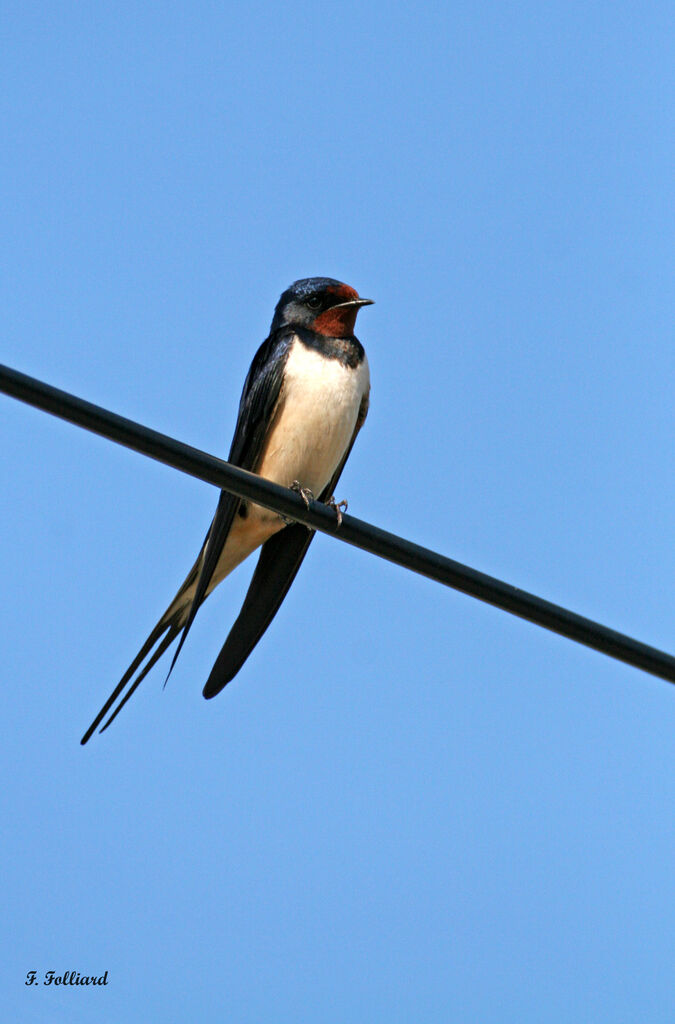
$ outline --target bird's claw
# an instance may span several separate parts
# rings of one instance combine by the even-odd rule
[[[301,486],[298,480],[294,480],[290,487],[291,490],[298,494],[302,499],[307,510],[309,510],[311,502],[315,500],[313,492],[309,488],[305,488]],[[280,513],[279,517],[284,523],[287,526],[297,522],[297,520],[292,517],[288,517]]]
[[[342,510],[347,511],[348,507],[348,502],[345,500],[341,500],[340,502],[336,502],[335,497],[331,496],[326,502],[329,507],[335,510],[337,519],[337,527],[339,528],[342,523]]]
[[[298,480],[294,480],[290,489],[299,494],[308,510],[309,510],[311,502],[315,500],[313,492],[309,489],[301,486]]]

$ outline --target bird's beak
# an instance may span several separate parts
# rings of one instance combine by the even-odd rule
[[[363,306],[374,304],[374,300],[360,298],[349,300],[329,308],[334,309],[349,307],[356,307],[357,309]]]

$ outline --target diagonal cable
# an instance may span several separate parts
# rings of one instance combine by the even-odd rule
[[[675,684],[675,657],[568,610],[347,514],[338,528],[335,511],[319,502],[311,502],[308,509],[300,495],[172,438],[0,364],[0,391],[245,499],[251,500],[283,515],[476,598]]]

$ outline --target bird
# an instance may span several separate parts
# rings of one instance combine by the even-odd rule
[[[316,277],[297,280],[283,292],[275,308],[268,337],[257,350],[245,380],[228,462],[301,493],[306,504],[315,496],[335,507],[340,523],[340,509],[332,494],[368,412],[370,388],[369,364],[363,346],[354,334],[357,313],[374,300],[361,298],[355,289],[333,278]],[[315,532],[251,502],[221,490],[217,508],[199,554],[186,579],[123,676],[81,739],[85,745],[99,726],[105,731],[159,658],[180,634],[180,639],[169,670],[170,675],[199,608],[216,586],[258,547],[262,547],[244,602],[203,688],[204,698],[213,698],[236,675],[272,621],[296,575]]]

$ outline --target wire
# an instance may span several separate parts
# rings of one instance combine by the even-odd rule
[[[675,657],[579,615],[349,515],[344,514],[339,527],[335,511],[319,502],[311,502],[308,509],[300,495],[188,445],[0,364],[0,391],[240,497],[252,500],[287,517],[432,579],[675,684]]]

